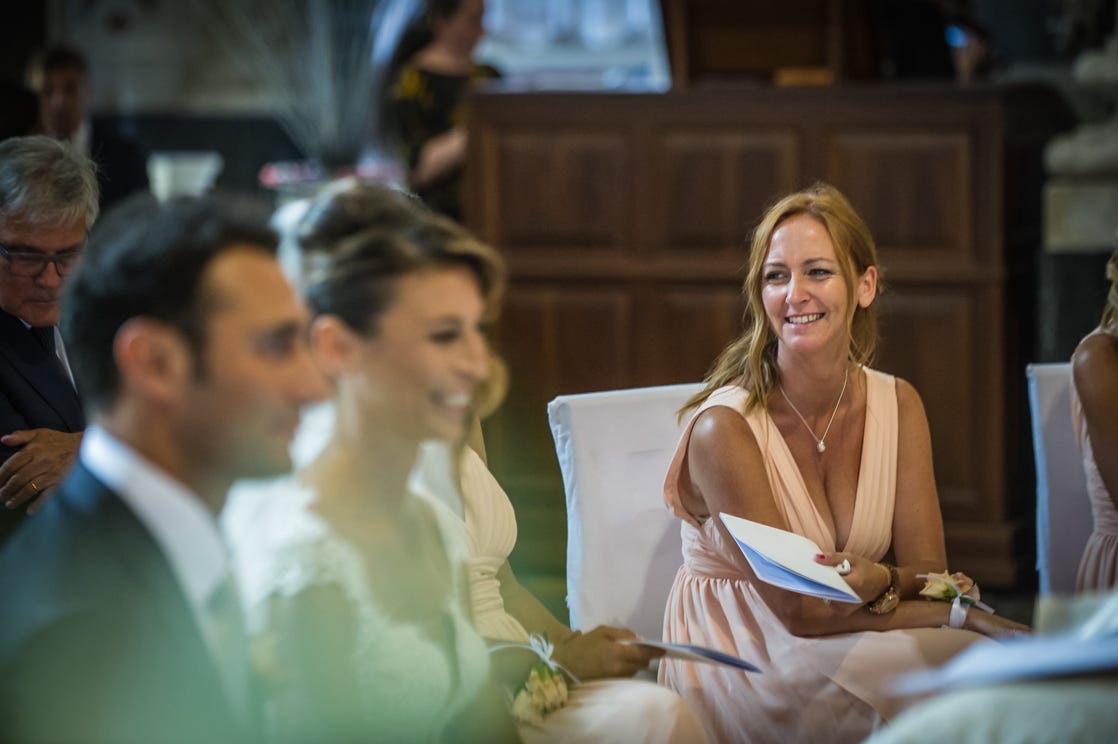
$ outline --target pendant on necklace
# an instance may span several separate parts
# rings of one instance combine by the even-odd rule
[[[823,441],[819,441],[817,445],[817,449],[819,453],[823,453],[826,449],[825,445]]]

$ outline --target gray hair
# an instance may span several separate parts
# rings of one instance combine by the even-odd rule
[[[30,226],[53,225],[72,225],[84,220],[86,231],[91,228],[99,213],[99,194],[94,163],[68,145],[45,136],[13,137],[0,143],[0,220],[13,221]]]

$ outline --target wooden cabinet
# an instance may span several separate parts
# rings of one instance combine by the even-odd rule
[[[1010,586],[1031,573],[1032,477],[1023,381],[1034,308],[1023,302],[1037,242],[1040,184],[1020,174],[1038,173],[1039,147],[1051,131],[1036,114],[1052,103],[1037,91],[940,87],[799,89],[739,88],[692,90],[658,95],[486,93],[474,99],[466,212],[469,225],[506,255],[513,279],[498,338],[513,375],[509,400],[486,427],[492,468],[509,492],[520,516],[521,535],[514,561],[521,572],[561,578],[564,571],[564,500],[544,408],[558,394],[699,380],[722,347],[738,333],[742,308],[739,295],[750,231],[768,204],[783,194],[823,178],[843,190],[868,223],[879,245],[886,291],[880,301],[883,337],[877,367],[909,379],[923,395],[932,431],[937,478],[953,567],[964,567],[987,585]]]
[[[660,0],[674,84],[681,87],[722,79],[840,81],[877,78],[879,63],[871,0],[786,0],[776,3],[766,0]]]

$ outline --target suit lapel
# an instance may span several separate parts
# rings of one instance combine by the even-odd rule
[[[80,401],[74,387],[66,376],[57,358],[45,349],[19,319],[5,312],[0,312],[0,353],[6,357],[14,368],[40,396],[46,405],[56,412],[71,431],[80,431],[86,427]]]
[[[206,705],[214,715],[221,708],[229,725],[236,726],[234,712],[222,693],[222,682],[191,606],[166,557],[148,530],[120,498],[92,475],[79,461],[67,477],[63,491],[74,507],[86,513],[95,522],[108,551],[115,557],[123,574],[129,576],[137,591],[131,603],[147,616],[151,631],[176,660],[178,667],[176,674],[179,680],[194,680],[189,694],[209,701]]]

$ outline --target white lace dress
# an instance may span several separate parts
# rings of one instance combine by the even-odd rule
[[[460,462],[461,496],[454,482],[450,448],[443,443],[424,443],[410,483],[411,490],[457,514],[456,526],[460,539],[467,542],[470,591],[474,624],[485,638],[515,643],[528,643],[530,634],[519,621],[505,610],[497,574],[515,546],[517,531],[516,514],[508,498],[479,456],[467,447]],[[568,706],[547,715],[542,725],[521,724],[518,731],[525,744],[552,742],[586,742],[626,744],[630,742],[703,744],[707,739],[703,726],[688,704],[677,694],[650,681],[631,679],[603,679],[584,682],[572,687]]]
[[[291,597],[313,587],[338,587],[347,599],[356,624],[355,657],[360,699],[366,702],[362,728],[384,741],[428,741],[454,737],[444,727],[470,702],[489,676],[487,647],[454,597],[461,596],[460,570],[451,570],[456,584],[446,600],[445,612],[452,622],[456,659],[449,659],[445,650],[412,625],[402,624],[385,616],[371,590],[360,553],[310,508],[315,494],[289,477],[266,484],[238,484],[230,494],[222,521],[232,552],[251,634],[262,639],[270,634],[268,608],[271,597]],[[452,513],[433,506],[431,510],[442,534],[452,566],[461,566],[466,553],[459,530],[454,530]]]

